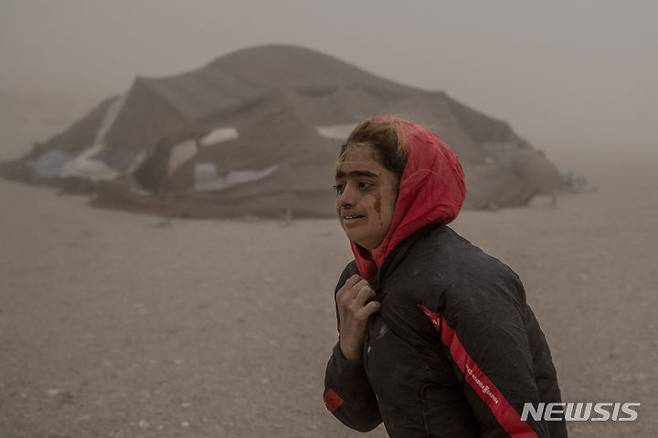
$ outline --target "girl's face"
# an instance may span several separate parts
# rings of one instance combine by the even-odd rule
[[[369,250],[373,250],[380,245],[387,233],[390,226],[394,210],[397,194],[398,177],[395,173],[385,168],[379,161],[376,149],[366,143],[358,145],[349,145],[339,160],[336,172],[336,210],[341,226],[350,240]]]

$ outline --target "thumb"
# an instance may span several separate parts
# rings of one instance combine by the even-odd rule
[[[378,312],[380,310],[381,304],[380,302],[375,301],[371,301],[365,305],[363,309],[364,313],[368,316]]]

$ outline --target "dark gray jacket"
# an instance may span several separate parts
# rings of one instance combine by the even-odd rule
[[[396,247],[383,264],[373,285],[382,308],[368,322],[362,362],[347,361],[336,344],[326,369],[324,401],[327,407],[343,424],[360,431],[369,431],[383,422],[391,438],[440,437],[567,437],[565,422],[523,421],[521,417],[524,403],[559,402],[561,398],[556,375],[548,345],[533,313],[527,304],[522,282],[510,268],[473,245],[445,225],[433,224],[419,230]],[[352,261],[344,270],[336,288],[336,292],[357,269]]]

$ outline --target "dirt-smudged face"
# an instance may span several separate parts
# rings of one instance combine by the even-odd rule
[[[337,165],[336,174],[336,209],[341,226],[350,240],[369,250],[375,249],[383,240],[391,223],[396,200],[398,179],[397,175],[384,167],[377,158],[377,152],[372,146],[365,144],[348,146]]]

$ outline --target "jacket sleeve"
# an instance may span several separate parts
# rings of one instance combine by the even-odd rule
[[[379,425],[382,421],[378,406],[377,400],[366,375],[362,361],[351,361],[345,358],[340,349],[339,343],[336,343],[326,368],[324,398],[325,405],[330,412],[348,427],[363,432],[370,431]],[[336,293],[344,283],[356,270],[352,262],[343,272],[336,288]]]
[[[548,423],[534,420],[529,414],[524,421],[522,415],[524,403],[531,403],[536,407],[538,402],[542,401],[536,380],[531,343],[526,326],[529,309],[525,301],[525,293],[517,275],[512,273],[483,285],[476,279],[465,279],[444,292],[442,302],[433,312],[425,309],[438,332],[445,352],[452,363],[456,377],[479,424],[482,436],[486,438],[503,437],[523,438],[550,437]]]

